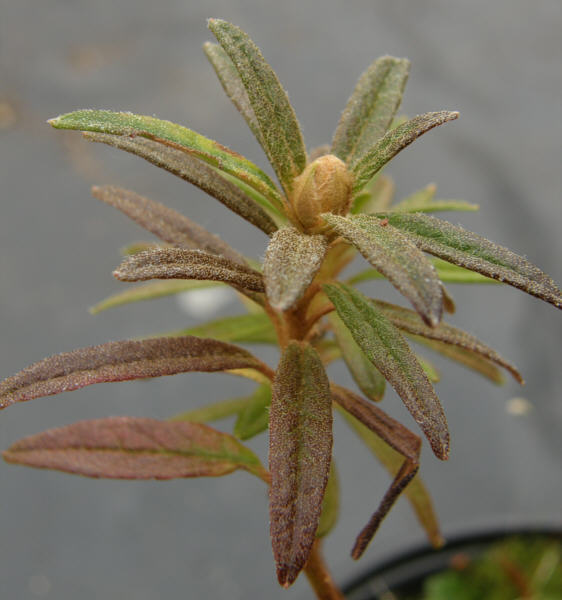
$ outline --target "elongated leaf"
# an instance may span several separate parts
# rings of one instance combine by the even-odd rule
[[[330,313],[329,318],[330,324],[333,330],[344,360],[357,385],[368,398],[374,401],[380,401],[384,396],[386,380],[360,348],[349,330],[336,313]]]
[[[497,245],[483,237],[447,222],[428,215],[420,214],[388,214],[388,221],[406,235],[422,250],[450,262],[513,286],[554,305],[558,308],[562,308],[562,294],[552,279],[529,261],[504,247]]]
[[[293,179],[303,171],[306,163],[306,151],[299,124],[288,98],[275,73],[265,60],[259,49],[241,29],[225,21],[218,19],[210,19],[208,25],[225,52],[229,56],[237,70],[246,92],[260,132],[258,140],[262,145],[280,181],[287,192],[291,190]]]
[[[7,462],[28,466],[60,470],[64,472],[98,478],[123,479],[156,479],[165,480],[177,478],[226,475],[238,469],[244,469],[267,481],[267,473],[256,455],[230,435],[219,432],[205,425],[195,423],[162,421],[146,418],[122,417],[113,417],[102,419],[84,421],[31,436],[18,441],[2,454]]]
[[[384,56],[376,60],[361,76],[351,96],[341,117],[332,142],[332,152],[341,159],[349,163],[357,163],[388,130],[401,102],[403,92],[408,78],[410,63],[407,59],[401,59],[388,56]]]
[[[270,444],[269,463],[272,480],[270,490],[270,529],[279,582],[286,588],[294,581],[306,562],[314,541],[320,517],[322,502],[329,474],[332,448],[332,424],[331,397],[329,383],[320,358],[310,345],[293,341],[285,348],[274,380],[270,413]]]
[[[293,227],[285,227],[280,229],[273,235],[266,251],[264,263],[264,278],[267,298],[271,306],[279,310],[288,310],[301,298],[321,266],[328,247],[327,239],[321,235],[311,235],[302,233]]]
[[[215,403],[209,404],[177,414],[167,419],[172,422],[179,421],[185,421],[197,423],[206,423],[226,418],[237,414],[247,406],[251,401],[251,396],[248,396],[229,400],[221,401]]]
[[[426,212],[449,211],[475,211],[479,210],[479,205],[457,200],[434,200],[436,187],[433,183],[420,190],[391,207],[393,211],[404,212]],[[381,211],[371,211],[375,213]]]
[[[164,241],[178,247],[203,250],[210,253],[222,256],[242,265],[247,264],[243,256],[219,238],[191,220],[174,210],[128,190],[114,186],[93,186],[92,195],[96,198],[118,209],[140,225]]]
[[[397,230],[391,226],[386,225],[375,217],[366,215],[356,215],[345,217],[326,213],[322,215],[323,220],[349,242],[407,298],[421,315],[425,322],[432,326],[437,325],[441,319],[443,308],[443,293],[442,286],[436,271],[424,254],[410,242]]]
[[[223,175],[221,171],[182,151],[142,137],[129,137],[87,132],[83,135],[90,141],[104,143],[113,147],[132,153],[198,187],[218,200],[228,208],[269,235],[278,228],[276,224],[266,211],[247,194]]]
[[[191,154],[216,167],[246,182],[277,204],[281,203],[279,192],[269,177],[252,162],[231,150],[191,130],[179,125],[152,117],[128,113],[99,110],[80,110],[48,120],[54,128],[86,131],[124,136],[140,136],[150,139]]]
[[[265,372],[268,367],[242,348],[215,340],[188,336],[181,338],[155,338],[138,341],[124,340],[75,350],[71,352],[58,354],[39,361],[0,383],[0,410],[15,403],[77,389],[98,383],[148,378],[194,371],[210,372],[250,368]]]
[[[448,121],[458,118],[458,112],[440,111],[420,115],[391,130],[373,146],[371,150],[363,154],[359,160],[350,165],[355,177],[353,192],[357,194],[376,173],[397,154],[423,134],[431,129]]]
[[[426,374],[428,378],[431,383],[438,383],[441,379],[440,375],[434,364],[427,359],[423,357],[418,354],[415,354],[416,358],[420,364]]]
[[[90,313],[95,314],[111,308],[136,302],[145,301],[200,289],[204,289],[223,285],[222,282],[201,281],[193,280],[164,280],[162,281],[156,281],[132,287],[123,292],[112,295],[90,308]]]
[[[271,401],[271,385],[261,385],[255,391],[250,398],[248,402],[239,413],[238,418],[234,427],[234,433],[239,439],[244,440],[250,439],[268,429],[269,413],[269,408]]]
[[[391,205],[394,196],[395,188],[393,181],[379,172],[355,199],[351,211],[352,214],[365,213],[371,213],[380,212],[388,209]]]
[[[521,375],[515,366],[502,357],[498,353],[469,333],[442,322],[436,328],[431,328],[424,324],[415,312],[383,301],[373,300],[374,306],[385,314],[388,319],[398,328],[411,334],[462,348],[468,352],[479,356],[506,369],[520,384],[524,383]]]
[[[419,475],[416,475],[406,487],[404,492],[419,522],[433,547],[438,548],[444,544],[430,494]],[[375,456],[393,477],[398,473],[404,460],[403,455],[398,452],[356,418],[342,409],[341,413],[349,424]]]
[[[441,459],[447,459],[449,444],[449,434],[447,424],[443,410],[430,382],[405,340],[389,319],[358,291],[343,284],[325,284],[323,289],[335,307],[337,312],[352,334],[355,340],[366,355],[394,388],[428,439],[436,456]]]
[[[203,50],[211,63],[217,75],[224,90],[229,98],[243,117],[262,147],[264,146],[260,127],[255,115],[249,98],[236,67],[228,55],[220,45],[209,42],[203,44]]]
[[[339,478],[334,460],[332,459],[328,481],[322,503],[322,510],[318,527],[316,534],[316,538],[322,538],[329,534],[336,524],[339,517],[340,503],[340,487]]]
[[[113,273],[116,278],[122,281],[142,281],[152,279],[189,279],[219,281],[234,285],[238,288],[263,293],[265,289],[261,273],[220,256],[197,250],[189,250],[181,248],[159,248],[127,257]]]
[[[274,344],[278,343],[276,332],[270,319],[266,313],[259,314],[248,314],[218,319],[204,324],[180,331],[170,335],[193,335],[201,337],[207,337],[228,342],[245,343],[253,343]]]

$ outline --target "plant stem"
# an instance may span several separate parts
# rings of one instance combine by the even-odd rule
[[[321,549],[321,540],[316,539],[304,570],[310,584],[319,600],[344,600],[344,596],[335,583],[324,560]]]

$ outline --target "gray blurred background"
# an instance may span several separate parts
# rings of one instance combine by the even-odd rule
[[[330,0],[268,2],[257,0],[0,0],[0,377],[4,377],[45,356],[77,347],[181,328],[197,322],[173,297],[90,316],[88,306],[125,287],[110,277],[123,244],[151,238],[123,216],[88,195],[94,182],[125,186],[182,211],[248,255],[263,256],[266,238],[212,199],[137,158],[82,141],[79,135],[50,130],[46,119],[81,107],[128,110],[177,121],[233,148],[265,167],[264,155],[220,87],[200,47],[210,36],[205,18],[219,16],[240,25],[256,41],[290,93],[309,148],[328,142],[357,78],[374,58],[385,53],[409,57],[414,63],[402,110],[410,116],[431,110],[459,109],[462,118],[428,134],[400,155],[389,169],[402,197],[431,182],[439,183],[438,196],[481,203],[479,214],[458,213],[445,216],[525,255],[560,282],[562,278],[561,207],[561,6],[559,0],[398,1]],[[0,597],[8,599],[89,599],[310,598],[304,577],[288,592],[277,587],[268,536],[267,506],[264,485],[243,472],[224,478],[157,483],[98,481],[0,464]],[[457,366],[450,366],[437,388],[448,416],[452,437],[451,459],[443,465],[425,449],[421,473],[432,491],[445,535],[507,525],[560,523],[561,319],[554,308],[511,288],[449,286],[459,308],[450,321],[473,332],[519,366],[528,384],[521,389],[513,380],[499,388]],[[5,448],[22,436],[82,419],[125,414],[165,418],[186,408],[249,392],[252,384],[232,377],[191,374],[149,381],[97,386],[12,407],[0,416],[0,447]],[[360,564],[348,558],[353,539],[379,501],[388,482],[386,474],[340,421],[335,426],[336,455],[344,490],[340,523],[326,545],[327,557],[340,583],[374,563],[424,540],[405,499],[397,504]],[[413,423],[394,394],[388,394],[383,407],[412,427]],[[386,283],[374,283],[363,291],[397,299]],[[526,399],[523,414],[514,414],[512,398]],[[264,435],[250,444],[266,459]],[[233,301],[216,314],[233,314],[240,309]],[[333,375],[348,383],[344,368],[335,365]],[[276,353],[258,350],[274,363]]]

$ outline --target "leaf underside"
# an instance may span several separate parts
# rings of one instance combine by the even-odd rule
[[[330,468],[332,445],[332,419],[330,386],[323,366],[318,355],[310,345],[293,341],[284,349],[273,384],[270,417],[270,439],[269,466],[272,480],[270,490],[270,530],[279,581],[285,588],[292,584],[305,564],[313,544],[319,521],[322,503]]]
[[[240,289],[263,293],[265,289],[261,273],[222,257],[199,250],[191,250],[180,248],[158,248],[139,253],[126,258],[113,273],[116,278],[122,281],[143,281],[151,279],[189,279],[218,281],[230,284]]]
[[[562,309],[562,294],[552,279],[527,260],[504,247],[497,245],[483,237],[447,222],[425,214],[391,214],[385,215],[377,215],[381,218],[388,218],[389,223],[398,229],[422,250],[447,261],[516,287],[557,307]]]
[[[39,361],[0,383],[0,410],[15,403],[74,390],[98,383],[142,379],[193,371],[210,372],[250,368],[262,371],[266,366],[244,349],[216,340],[187,336],[180,338],[155,338],[138,341],[126,340],[89,347],[55,355]]]
[[[53,469],[69,473],[98,478],[147,480],[152,479],[164,480],[189,477],[213,477],[226,475],[238,469],[244,469],[266,480],[268,475],[256,455],[237,441],[234,437],[198,423],[162,421],[146,418],[122,417],[113,417],[103,419],[84,421],[31,436],[18,441],[2,454],[7,462],[33,467]]]
[[[430,382],[409,346],[398,330],[381,311],[375,309],[374,305],[361,293],[343,284],[325,284],[324,290],[361,349],[394,388],[428,439],[437,458],[444,459],[448,458],[449,434],[446,419],[440,403]]]
[[[293,179],[302,172],[306,164],[306,151],[299,124],[288,98],[276,75],[252,40],[239,28],[225,21],[211,18],[207,24],[236,68],[246,92],[259,130],[258,141],[262,144],[267,156],[285,190],[290,191]]]

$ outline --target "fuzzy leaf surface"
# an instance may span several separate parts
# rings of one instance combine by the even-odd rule
[[[220,170],[214,168],[195,157],[181,150],[139,136],[134,138],[123,136],[86,132],[84,135],[89,141],[100,142],[136,155],[196,186],[216,199],[228,208],[269,235],[278,228],[276,224],[266,211],[238,186],[225,177]]]
[[[354,380],[360,389],[370,400],[379,401],[383,398],[386,385],[386,380],[380,372],[367,357],[358,345],[349,330],[336,313],[330,313],[329,318],[330,324],[333,330],[338,345],[341,350],[342,356]]]
[[[506,248],[498,245],[475,233],[429,215],[419,214],[391,214],[387,215],[391,225],[397,228],[422,250],[447,261],[516,287],[557,307],[562,309],[562,294],[552,279],[529,261]]]
[[[205,425],[195,423],[162,421],[146,418],[122,417],[107,418],[80,422],[63,427],[49,430],[20,440],[2,454],[7,462],[33,467],[53,469],[95,478],[126,479],[155,479],[166,480],[177,478],[226,475],[238,469],[244,469],[266,480],[268,475],[256,455],[230,435],[219,432]]]
[[[273,235],[266,251],[263,270],[266,292],[269,303],[278,310],[288,310],[301,298],[322,265],[323,260],[328,248],[327,239],[322,235],[311,235],[302,233],[293,227],[285,227],[280,229]]]
[[[404,490],[406,496],[419,522],[433,547],[438,548],[442,546],[444,542],[434,508],[431,496],[420,476],[416,475]],[[403,456],[356,418],[342,409],[341,413],[360,438],[393,477],[398,473],[403,462]]]
[[[366,215],[354,215],[346,217],[326,213],[322,215],[323,220],[336,232],[357,248],[362,255],[396,287],[398,291],[408,299],[420,314],[425,322],[433,326],[437,325],[441,319],[443,308],[443,289],[436,270],[423,253],[394,227],[387,225],[383,226],[377,217]]]
[[[226,94],[243,117],[262,147],[264,146],[261,131],[246,90],[236,67],[228,55],[219,44],[215,44],[207,41],[203,46],[204,51],[215,71]]]
[[[407,59],[384,56],[373,62],[370,66],[361,76],[342,114],[332,142],[332,152],[345,162],[353,164],[358,163],[372,147],[388,130],[401,102],[402,96],[409,75],[410,63]]]
[[[398,328],[408,333],[458,347],[469,353],[477,355],[504,368],[511,373],[515,380],[522,384],[523,380],[517,368],[498,354],[498,353],[469,333],[443,322],[433,328],[426,326],[415,312],[383,301],[373,300],[373,304],[379,310]]]
[[[334,460],[332,459],[328,481],[322,503],[322,510],[318,527],[316,534],[317,539],[327,536],[331,531],[338,521],[340,509],[340,484],[338,474]]]
[[[160,281],[156,281],[132,287],[124,291],[110,296],[90,308],[90,314],[96,314],[108,309],[132,303],[150,300],[195,290],[221,286],[222,282],[201,281],[193,280],[164,280]]]
[[[238,27],[220,19],[210,19],[208,25],[223,49],[235,66],[245,89],[260,132],[258,140],[262,145],[281,183],[286,191],[290,191],[293,179],[302,172],[306,164],[306,151],[300,127],[287,95],[274,72],[252,40]]]
[[[315,538],[321,511],[323,498],[329,475],[332,449],[332,420],[331,395],[328,379],[319,356],[310,345],[293,341],[284,350],[274,380],[270,413],[270,441],[269,464],[272,480],[270,490],[270,530],[279,583],[287,588],[296,578],[308,559]]]
[[[276,203],[281,202],[278,190],[269,177],[252,162],[235,152],[187,128],[171,122],[148,116],[137,115],[130,113],[99,110],[80,110],[59,116],[49,121],[53,128],[86,131],[131,137],[140,136],[153,140],[193,155],[206,162],[246,182]]]
[[[197,250],[189,250],[181,248],[158,248],[127,257],[112,274],[121,281],[143,281],[151,279],[189,279],[218,281],[230,284],[242,289],[263,293],[265,289],[261,273],[220,256]]]
[[[357,193],[366,185],[377,172],[397,154],[426,132],[437,126],[458,118],[458,112],[440,111],[420,115],[391,130],[357,161],[350,165],[355,177],[353,192]]]
[[[175,246],[192,249],[198,249],[224,257],[242,265],[247,264],[243,256],[218,237],[176,211],[129,190],[113,186],[93,186],[91,195],[107,204],[116,208],[140,225],[164,241]]]
[[[361,349],[394,388],[402,399],[405,405],[428,439],[436,456],[441,459],[447,459],[449,446],[449,434],[446,419],[439,401],[432,386],[417,359],[400,333],[387,317],[370,302],[363,294],[343,284],[325,284],[324,290]]]
[[[181,338],[154,338],[137,341],[129,340],[113,342],[79,349],[46,358],[30,366],[0,383],[0,410],[18,402],[78,389],[97,383],[142,379],[195,371],[210,372],[250,368],[262,371],[266,366],[247,351],[236,346],[215,340],[188,336]]]
[[[269,414],[268,410],[271,403],[271,396],[272,394],[270,385],[261,385],[255,391],[249,399],[248,403],[244,407],[239,413],[234,428],[234,433],[239,439],[244,440],[250,439],[268,429]]]
[[[394,198],[395,188],[393,181],[379,172],[355,199],[351,211],[352,214],[365,213],[371,213],[380,212],[389,209]]]

